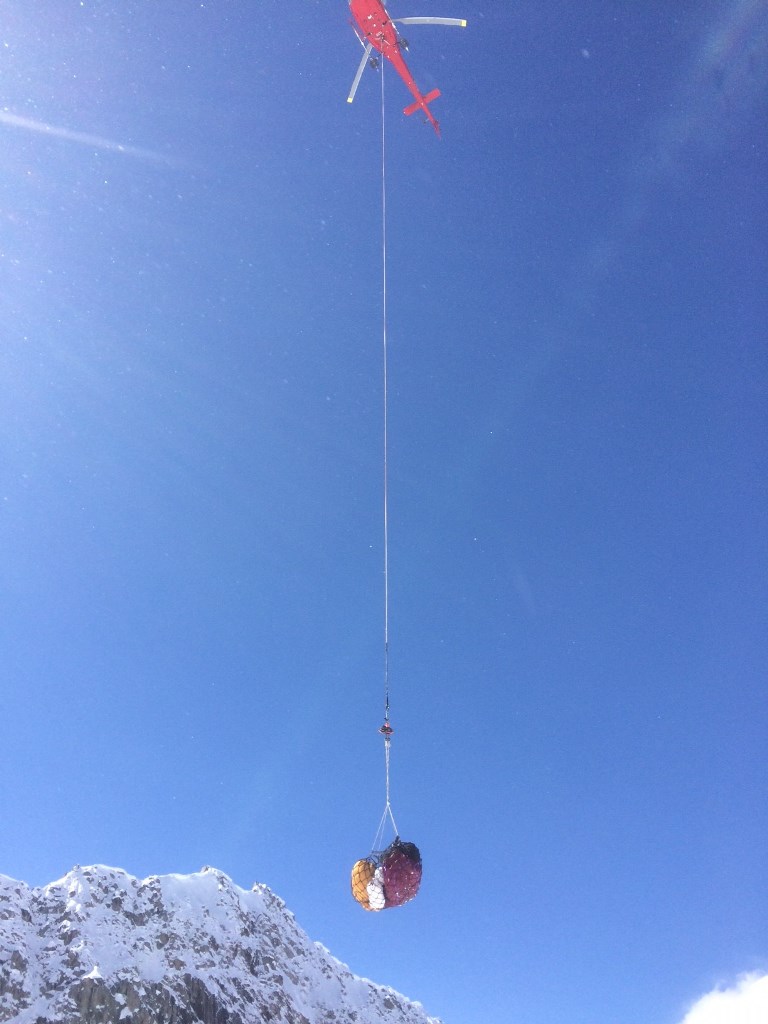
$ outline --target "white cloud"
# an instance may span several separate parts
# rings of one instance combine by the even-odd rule
[[[768,1024],[768,975],[751,974],[742,976],[733,988],[718,988],[699,999],[687,1013],[681,1024]]]

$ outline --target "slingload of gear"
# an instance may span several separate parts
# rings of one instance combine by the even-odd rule
[[[386,803],[371,853],[354,864],[351,874],[352,897],[366,910],[374,912],[401,906],[414,898],[418,893],[422,877],[422,857],[415,844],[401,840],[390,805],[390,747],[393,730],[389,720],[389,625],[388,522],[388,453],[387,316],[386,178],[385,174],[384,77],[382,66],[381,84],[382,264],[383,362],[383,447],[384,489],[383,493],[384,563],[384,722],[379,731],[384,739],[386,778]],[[352,103],[366,65],[378,68],[378,59],[371,55],[374,49],[393,66],[415,99],[404,111],[405,116],[421,111],[439,136],[439,126],[428,105],[440,95],[438,88],[422,95],[402,55],[407,46],[394,24],[421,25],[467,26],[464,19],[429,17],[416,17],[392,19],[380,0],[349,0],[353,27],[364,50],[348,99]],[[384,849],[384,833],[390,823],[395,838]]]
[[[422,865],[419,851],[415,844],[403,841],[398,837],[382,852],[373,854],[356,862],[352,869],[351,878],[352,893],[355,899],[365,910],[376,911],[401,906],[416,896],[421,881]]]
[[[387,693],[385,707],[385,721],[378,731],[384,736],[385,754],[386,804],[374,841],[374,851],[354,864],[351,874],[351,888],[353,897],[365,910],[376,911],[401,906],[415,897],[419,889],[422,876],[422,864],[420,852],[415,844],[400,839],[391,806],[389,774],[390,758],[390,745],[393,732],[389,719],[389,698]],[[383,850],[378,849],[389,821],[395,833],[395,839]]]

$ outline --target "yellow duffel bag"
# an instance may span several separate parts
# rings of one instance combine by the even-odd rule
[[[369,883],[373,879],[376,869],[376,864],[371,860],[367,858],[356,861],[351,872],[351,888],[354,899],[366,910],[381,909],[371,907],[367,888]]]

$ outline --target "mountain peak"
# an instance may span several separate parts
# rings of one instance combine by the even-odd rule
[[[208,865],[192,875],[156,875],[140,880],[118,868],[101,865],[77,866],[62,878],[36,889],[0,874],[0,1021],[16,1024],[253,1024],[273,1021],[288,1024],[377,1024],[396,1021],[400,1024],[440,1024],[417,1004],[387,988],[355,976],[318,943],[311,942],[280,898],[259,882],[250,891],[239,888],[226,874]]]

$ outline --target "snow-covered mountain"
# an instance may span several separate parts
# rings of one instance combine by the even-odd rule
[[[141,881],[118,869],[97,866],[76,868],[58,881],[37,889],[0,875],[0,1024],[258,1024],[383,1024],[440,1024],[418,1005],[387,988],[355,976],[322,946],[309,940],[280,899],[259,883],[250,891],[238,888],[226,875],[210,867],[191,875],[152,876]]]

